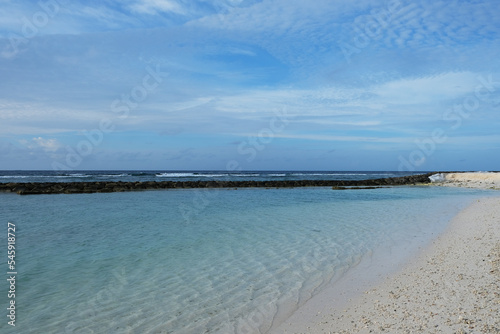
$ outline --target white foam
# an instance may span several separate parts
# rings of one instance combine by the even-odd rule
[[[429,178],[432,183],[440,182],[444,182],[446,178],[445,179],[445,174],[441,173],[437,173],[439,174],[436,174],[429,176]]]
[[[209,174],[189,173],[159,173],[161,174],[156,174],[156,177],[168,177],[172,178],[177,177],[218,177],[229,176],[229,174]]]

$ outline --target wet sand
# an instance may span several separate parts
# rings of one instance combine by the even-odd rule
[[[333,300],[338,298],[342,300],[345,296],[328,294],[316,296],[298,310],[287,320],[275,329],[271,333],[417,333],[500,333],[500,197],[481,199],[459,213],[451,222],[446,232],[434,240],[432,244],[421,252],[396,273],[391,274],[374,287],[360,286],[357,294],[351,296],[344,303]],[[484,188],[499,187],[500,174],[487,175],[475,173],[458,173],[464,175],[448,174],[440,185]]]

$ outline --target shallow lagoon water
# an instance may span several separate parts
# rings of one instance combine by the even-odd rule
[[[334,190],[326,188],[268,189],[181,190],[99,194],[20,196],[13,194],[0,194],[2,221],[15,223],[17,228],[17,328],[27,333],[254,333],[266,331],[358,263],[362,257],[376,249],[410,253],[442,232],[451,218],[474,199],[488,195],[486,191],[439,187],[403,187],[362,190]],[[2,249],[6,249],[6,238],[0,242]],[[0,328],[8,327],[5,320]],[[4,306],[8,302],[4,293]]]

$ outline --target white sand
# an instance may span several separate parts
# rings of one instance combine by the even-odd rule
[[[432,245],[425,250],[397,273],[392,275],[374,288],[369,289],[341,307],[334,300],[337,296],[327,295],[313,299],[272,332],[277,333],[457,333],[500,333],[500,198],[488,198],[477,201],[454,218],[446,232],[435,240]],[[483,186],[482,182],[490,182],[490,177],[484,179],[467,175],[458,175],[451,174],[449,179],[473,186]]]
[[[495,189],[500,190],[500,173],[489,173],[485,172],[479,173],[444,173],[445,178],[444,182],[439,182],[435,183],[436,185],[447,186],[452,186],[472,188],[489,189]]]

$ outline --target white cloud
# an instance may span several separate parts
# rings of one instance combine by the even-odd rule
[[[45,101],[43,103],[35,102],[18,102],[8,99],[0,99],[0,134],[4,135],[15,134],[42,134],[78,131],[82,129],[98,127],[101,119],[106,118],[115,119],[117,116],[107,109],[103,111],[99,109],[90,107],[82,109],[78,106],[73,106],[68,108],[64,108],[51,106],[49,102]]]
[[[143,14],[152,14],[152,15],[165,12],[170,12],[178,14],[184,14],[185,12],[181,5],[174,1],[170,0],[140,0],[130,5],[130,9],[135,12]]]
[[[300,123],[306,123],[317,124],[323,126],[342,126],[363,127],[373,127],[381,125],[383,123],[379,120],[375,120],[357,121],[339,121],[319,119],[307,119],[303,120],[300,120]],[[295,122],[297,121],[293,121],[291,122]]]
[[[253,57],[256,56],[256,53],[252,51],[243,49],[241,48],[233,47],[229,47],[227,50],[228,53],[233,54],[240,55],[249,56]]]
[[[272,90],[268,89],[245,91],[244,93],[218,97],[215,109],[219,111],[243,115],[267,115],[278,109],[286,107],[298,115],[313,115],[317,116],[326,115],[361,114],[365,114],[365,111],[359,110],[347,110],[348,108],[367,104],[365,94],[366,90],[355,88],[330,87],[322,89],[281,89],[277,88]]]
[[[201,98],[196,98],[190,101],[183,102],[170,104],[166,109],[169,112],[179,111],[186,110],[198,107],[204,105],[205,105],[213,101],[215,99],[212,97],[199,97]]]
[[[389,103],[405,104],[428,103],[444,101],[462,96],[468,93],[474,94],[474,89],[479,83],[477,74],[470,72],[454,72],[450,73],[445,73],[429,77],[413,78],[409,78],[391,81],[375,87],[371,90],[378,98]]]
[[[413,142],[413,138],[394,137],[386,138],[377,137],[361,136],[350,136],[328,135],[306,134],[293,134],[277,133],[272,136],[276,138],[297,139],[301,140],[324,141],[349,142],[363,142],[392,143],[408,143]],[[256,136],[250,133],[245,136]],[[239,133],[238,136],[242,136]]]
[[[50,152],[55,152],[62,147],[62,145],[57,139],[51,138],[36,137],[29,141],[21,141],[21,144],[25,144],[28,148],[33,149],[42,149],[43,151]]]

